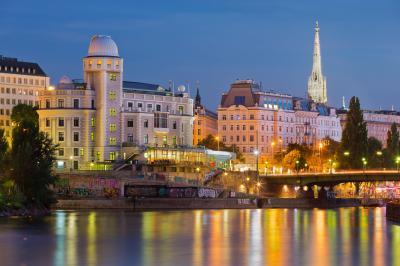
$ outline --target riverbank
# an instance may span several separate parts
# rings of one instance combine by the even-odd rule
[[[32,217],[43,216],[51,214],[51,210],[44,207],[40,207],[34,206],[36,207],[28,207],[16,209],[11,208],[11,209],[6,208],[2,209],[0,209],[0,217]]]
[[[240,198],[203,199],[201,198],[139,198],[135,199],[129,198],[120,198],[116,199],[77,199],[59,200],[53,207],[53,209],[118,209],[135,210],[190,209],[243,209],[266,208],[329,208],[352,207],[358,207],[362,206],[369,207],[384,206],[385,202],[381,200],[377,200],[371,199],[367,201],[359,199],[328,199],[324,200],[318,199],[292,198],[268,198],[262,199]]]

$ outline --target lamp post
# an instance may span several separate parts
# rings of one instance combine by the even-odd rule
[[[215,136],[217,137],[215,138],[217,142],[217,148],[219,152],[220,149],[219,140],[219,136]]]
[[[254,153],[256,157],[256,170],[257,184],[260,183],[259,178],[259,165],[258,161],[259,157],[259,152],[258,150],[254,150]],[[258,191],[259,193],[259,188]]]
[[[397,172],[399,172],[399,166],[400,160],[400,156],[397,156],[396,158]]]
[[[367,161],[365,157],[362,158],[363,168],[363,172],[367,171],[366,170],[367,165]]]
[[[382,169],[383,169],[383,166],[382,153],[383,155],[382,151],[376,151],[376,155],[380,158],[380,161]]]
[[[319,161],[320,171],[324,170],[321,168],[323,168],[322,165],[322,152],[323,144],[324,143],[320,142],[318,147],[319,149]]]
[[[197,186],[199,189],[199,174],[200,168],[198,167],[195,169],[197,173]]]

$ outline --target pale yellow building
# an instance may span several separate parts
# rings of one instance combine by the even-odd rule
[[[20,61],[15,58],[4,57],[0,55],[0,128],[4,128],[7,137],[10,141],[12,126],[10,116],[13,107],[18,104],[27,104],[33,106],[39,106],[38,97],[39,92],[44,91],[49,85],[49,78],[37,63],[26,62]]]

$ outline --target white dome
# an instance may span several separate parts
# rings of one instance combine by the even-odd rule
[[[74,83],[72,81],[68,76],[64,75],[64,77],[63,75],[59,81],[59,84],[70,84]]]
[[[112,39],[110,36],[102,35],[96,35],[91,38],[91,39],[88,51],[88,56],[104,56],[119,57],[118,50],[118,48],[116,44]]]

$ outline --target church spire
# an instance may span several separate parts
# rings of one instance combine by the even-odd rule
[[[308,85],[308,97],[312,100],[318,103],[327,103],[327,97],[326,80],[322,73],[321,57],[320,46],[320,41],[319,34],[320,30],[318,21],[316,21],[315,34],[314,38],[314,42],[313,61],[312,72],[309,78]]]
[[[196,90],[195,103],[195,108],[200,107],[201,107],[201,97],[199,91],[199,83],[197,82]]]

